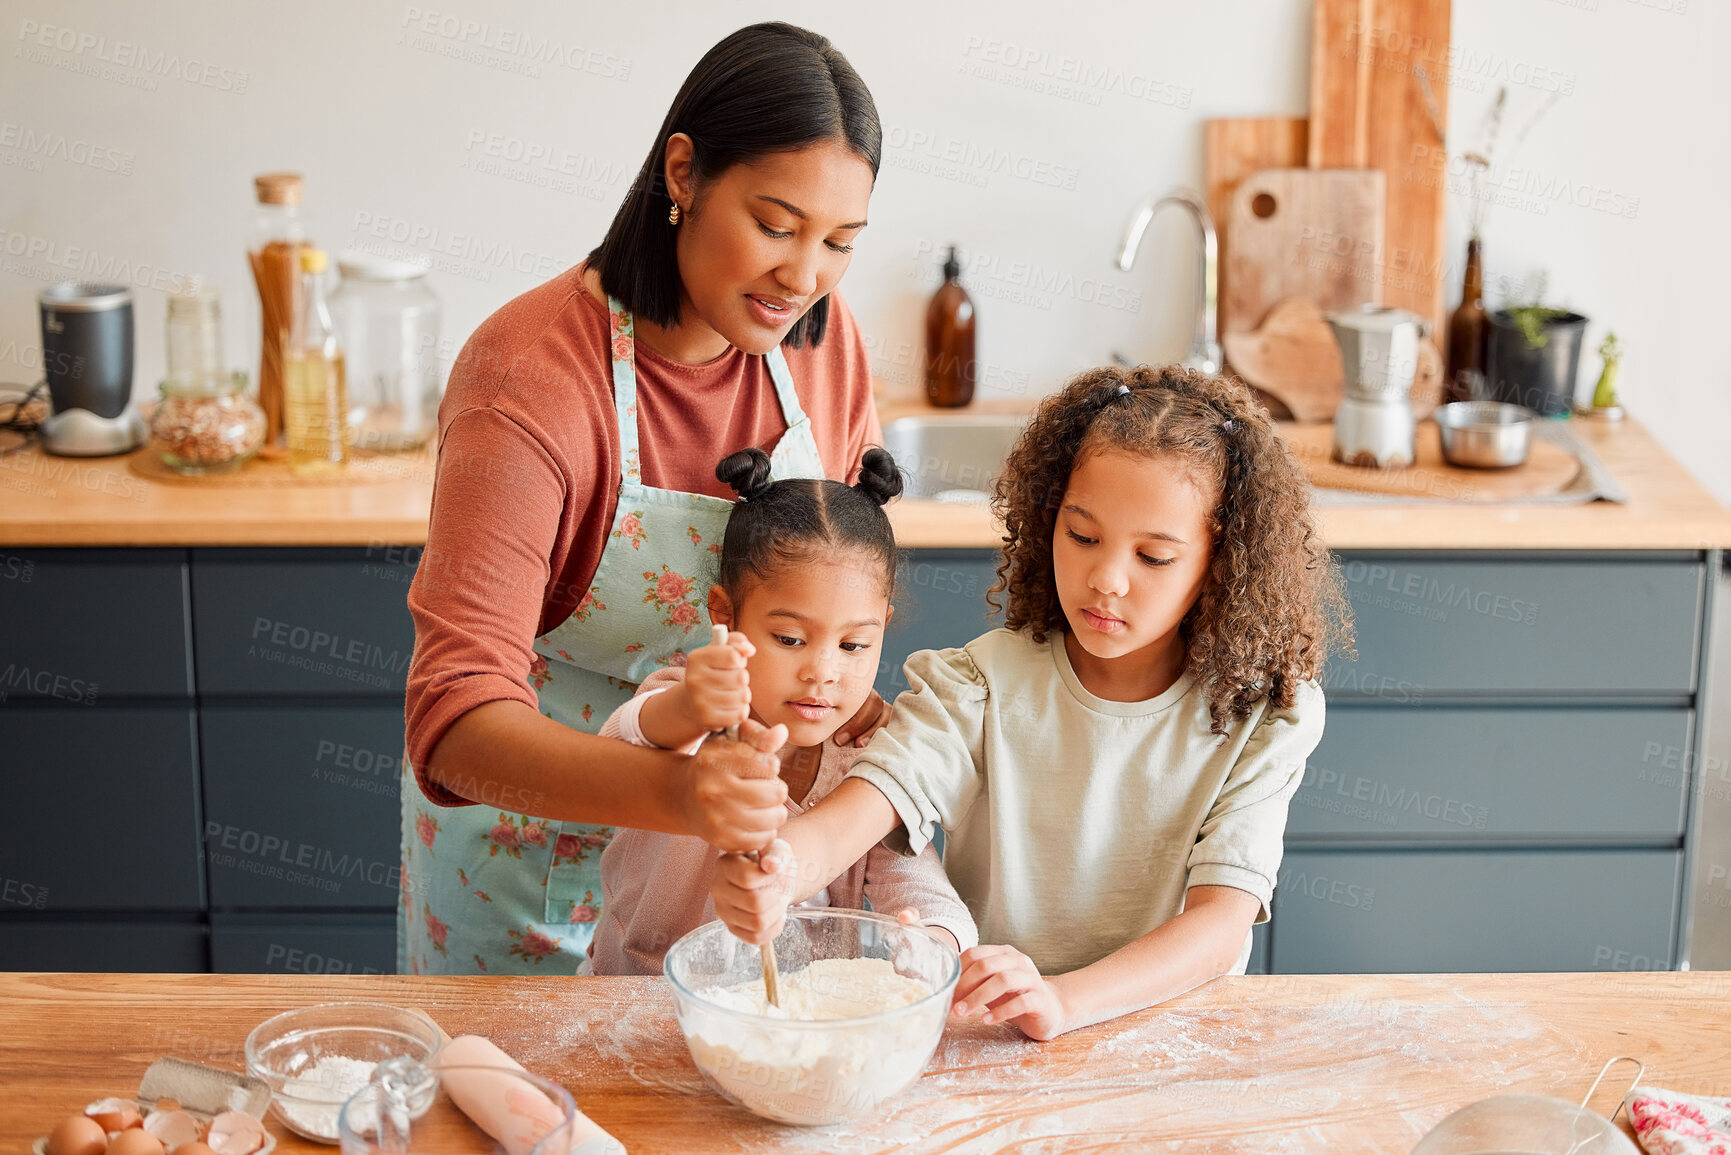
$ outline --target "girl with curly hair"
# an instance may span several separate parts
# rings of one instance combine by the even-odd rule
[[[718,915],[747,941],[765,941],[780,929],[788,888],[800,899],[878,840],[905,854],[924,850],[939,825],[946,831],[946,869],[988,944],[966,951],[952,1012],[1012,1024],[1039,1040],[1162,1002],[1217,976],[1245,970],[1253,924],[1266,921],[1282,851],[1288,803],[1323,732],[1324,701],[1318,678],[1329,651],[1347,643],[1348,615],[1337,571],[1314,530],[1304,477],[1245,386],[1171,367],[1089,370],[1042,404],[1008,461],[993,500],[1006,529],[996,593],[1007,594],[1007,624],[958,649],[914,653],[906,664],[910,688],[830,797],[786,826],[768,866],[726,859],[712,891]]]

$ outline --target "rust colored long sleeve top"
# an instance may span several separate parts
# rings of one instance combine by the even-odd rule
[[[417,630],[405,705],[408,753],[427,798],[445,806],[468,801],[429,782],[420,769],[455,718],[490,700],[538,701],[529,681],[533,640],[567,618],[593,579],[614,514],[621,480],[620,445],[613,403],[608,308],[584,288],[582,264],[507,303],[478,327],[455,362],[439,417],[441,437],[428,540],[407,599]],[[770,450],[786,428],[765,359],[733,348],[714,360],[693,366],[673,361],[636,342],[641,479],[651,486],[731,498],[712,471],[722,456],[750,446]],[[811,424],[828,477],[851,482],[865,448],[881,443],[866,348],[853,316],[832,293],[825,339],[817,347],[784,348],[797,393]]]

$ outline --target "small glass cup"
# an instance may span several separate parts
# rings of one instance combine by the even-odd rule
[[[338,1116],[338,1130],[341,1155],[515,1155],[573,1155],[582,1144],[575,1100],[562,1085],[519,1069],[455,1064],[431,1069],[405,1057],[380,1063],[370,1084],[346,1101]],[[482,1077],[490,1081],[497,1101],[488,1100],[508,1134],[493,1138],[454,1102],[445,1084],[452,1075]],[[431,1106],[421,1107],[430,1081],[435,1085]]]

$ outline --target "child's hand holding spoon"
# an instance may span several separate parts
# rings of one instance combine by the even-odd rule
[[[739,725],[749,718],[750,695],[746,659],[756,651],[744,633],[730,632],[726,626],[715,624],[711,644],[692,653],[687,660],[687,681],[688,691],[704,725],[734,741],[738,740]],[[770,1005],[779,1006],[779,976],[772,940],[759,943],[766,994]],[[747,856],[755,862],[778,845],[778,840]]]

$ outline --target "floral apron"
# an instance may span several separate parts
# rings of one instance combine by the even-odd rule
[[[514,813],[482,804],[447,809],[428,802],[407,766],[401,788],[404,859],[398,918],[398,970],[404,974],[574,973],[583,962],[601,909],[600,858],[612,828]],[[685,648],[708,642],[707,593],[733,501],[647,486],[640,483],[633,318],[617,301],[610,299],[613,390],[622,456],[622,479],[611,531],[590,587],[568,619],[534,641],[530,677],[541,713],[567,726],[593,734],[653,669],[683,662]],[[772,476],[821,478],[825,474],[809,420],[800,405],[780,347],[765,355],[787,428],[771,454]]]

